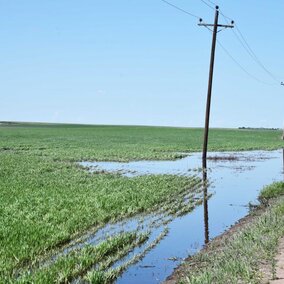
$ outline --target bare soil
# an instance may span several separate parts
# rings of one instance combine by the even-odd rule
[[[264,276],[263,283],[264,284],[268,283],[273,284],[283,284],[284,282],[284,237],[280,240],[278,248],[278,252],[275,259],[276,261],[276,266],[275,273],[274,277],[273,274],[271,271],[271,264],[269,267],[267,264],[263,264],[261,268],[261,270]]]

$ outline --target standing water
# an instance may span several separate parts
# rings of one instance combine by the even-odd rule
[[[249,204],[256,204],[259,192],[264,186],[276,181],[283,180],[283,153],[281,149],[276,151],[218,152],[212,152],[208,154],[207,169],[207,177],[209,184],[206,194],[212,196],[209,200],[198,206],[191,212],[183,216],[175,218],[168,223],[168,234],[139,261],[127,269],[116,282],[118,283],[148,283],[160,283],[166,279],[181,262],[185,258],[196,253],[211,239],[221,234],[240,219],[249,213]],[[126,163],[112,162],[82,162],[81,165],[87,167],[92,171],[101,171],[118,172],[126,176],[130,177],[148,174],[163,174],[192,175],[197,173],[202,164],[201,153],[194,153],[182,159],[174,161],[138,161]]]

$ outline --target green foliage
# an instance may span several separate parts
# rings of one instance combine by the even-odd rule
[[[41,156],[46,156],[55,159],[72,161],[85,160],[117,160],[122,161],[144,159],[172,159],[180,157],[176,152],[188,152],[199,151],[202,149],[203,133],[203,129],[191,128],[150,127],[130,126],[105,126],[71,125],[31,124],[16,124],[14,125],[0,125],[0,151],[17,152],[23,152],[27,155],[34,154]],[[223,151],[230,150],[277,149],[284,146],[284,142],[281,138],[282,131],[257,130],[218,129],[210,129],[209,150]]]
[[[88,246],[80,250],[73,251],[65,256],[62,256],[53,263],[45,267],[41,267],[33,273],[24,273],[18,277],[18,282],[23,283],[70,283],[74,277],[79,277],[85,273],[90,267],[98,267],[110,259],[114,257],[122,251],[126,253],[133,248],[134,244],[141,243],[147,239],[146,235],[142,235],[140,236],[135,233],[123,233],[115,237],[110,238],[96,246]],[[105,283],[106,278],[101,270],[94,270],[94,278],[92,278],[92,283]]]
[[[192,178],[165,175],[136,177],[129,179],[118,175],[108,174],[91,174],[76,165],[75,161],[86,160],[117,160],[122,161],[144,159],[174,159],[182,156],[176,152],[200,151],[202,144],[203,129],[169,128],[161,127],[62,125],[18,123],[0,124],[0,241],[0,282],[9,282],[21,270],[52,254],[59,247],[90,229],[98,226],[143,212],[149,212],[168,204],[175,198],[194,186],[198,182]],[[210,131],[209,149],[214,150],[276,149],[283,145],[283,141],[278,138],[282,135],[279,131],[248,131],[215,129]],[[67,269],[59,272],[63,280]],[[100,279],[101,275],[98,271],[93,280]]]
[[[260,201],[265,202],[270,199],[279,197],[282,195],[284,195],[284,182],[276,182],[272,184],[263,188],[261,192],[260,193],[259,197]]]
[[[148,212],[169,200],[174,199],[178,193],[190,187],[191,179],[185,177],[169,176],[144,176],[130,179],[116,175],[100,174],[90,174],[73,164],[65,162],[55,162],[49,159],[20,153],[15,154],[7,153],[2,153],[0,161],[1,176],[0,183],[1,194],[0,205],[1,216],[0,221],[0,235],[1,239],[0,254],[0,273],[11,274],[14,267],[20,267],[36,259],[38,255],[43,255],[53,248],[65,243],[75,236],[85,231],[90,227],[102,225],[111,220],[118,220],[142,212]]]

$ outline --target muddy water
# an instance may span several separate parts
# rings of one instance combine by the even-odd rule
[[[248,203],[256,204],[259,191],[262,187],[274,181],[283,180],[283,153],[281,149],[277,151],[261,151],[218,153],[209,153],[208,157],[221,157],[225,159],[209,159],[207,163],[207,177],[210,184],[205,194],[213,194],[211,198],[186,215],[173,219],[167,224],[168,234],[138,262],[127,269],[116,282],[119,283],[159,283],[166,279],[181,262],[184,258],[195,253],[202,248],[207,241],[219,235],[241,218],[248,214],[249,208]],[[129,177],[148,174],[168,174],[187,175],[198,174],[201,164],[201,153],[196,153],[176,161],[142,161],[125,163],[97,162],[93,163],[85,162],[80,163],[93,171],[101,171],[118,172]]]

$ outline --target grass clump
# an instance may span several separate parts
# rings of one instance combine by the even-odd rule
[[[276,182],[263,188],[261,192],[260,191],[259,200],[262,202],[266,202],[270,199],[279,197],[283,195],[284,195],[284,182]]]
[[[105,268],[122,256],[129,252],[131,249],[147,240],[147,234],[139,234],[135,232],[129,233],[121,233],[120,235],[110,238],[95,246],[87,246],[82,249],[73,251],[67,255],[59,257],[55,262],[36,270],[22,275],[18,279],[18,283],[69,283],[74,279],[83,277],[90,268],[94,268],[94,283],[103,283],[107,280],[100,268],[102,266]]]

